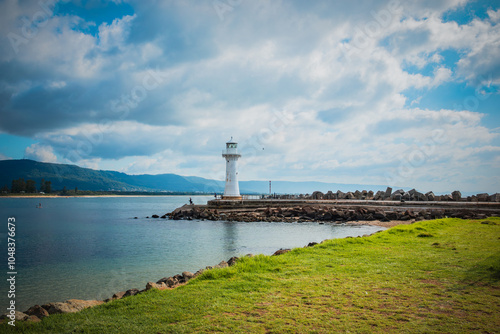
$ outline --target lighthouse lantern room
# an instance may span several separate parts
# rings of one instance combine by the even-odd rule
[[[242,198],[239,191],[238,176],[237,165],[237,161],[241,156],[238,152],[237,147],[237,143],[233,141],[232,136],[230,140],[226,144],[226,150],[223,150],[222,155],[226,161],[226,171],[225,188],[224,192],[223,199],[228,200],[241,200]]]

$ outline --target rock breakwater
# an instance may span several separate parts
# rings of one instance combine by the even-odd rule
[[[470,196],[463,197],[460,191],[456,190],[450,194],[436,195],[431,191],[423,193],[413,189],[407,191],[400,189],[394,191],[390,186],[384,191],[378,191],[376,192],[364,190],[360,191],[359,190],[346,192],[339,190],[336,192],[329,191],[325,193],[320,191],[316,191],[311,194],[289,195],[277,195],[263,196],[267,199],[293,199],[316,200],[362,200],[385,201],[430,201],[445,202],[450,201],[461,202],[500,202],[500,193],[490,194],[486,193],[482,193]]]
[[[356,221],[379,221],[383,222],[396,221],[412,221],[436,219],[447,217],[469,219],[483,219],[491,215],[500,214],[500,210],[490,210],[486,209],[453,207],[448,208],[434,207],[411,207],[369,206],[333,205],[328,205],[321,203],[314,203],[302,205],[290,206],[281,205],[275,202],[271,203],[264,201],[262,207],[246,208],[244,202],[240,205],[233,207],[222,206],[218,208],[214,203],[204,206],[185,205],[161,217],[176,220],[190,220],[194,219],[205,220],[215,220],[251,222],[257,221],[278,222],[301,222],[310,221],[344,223]]]

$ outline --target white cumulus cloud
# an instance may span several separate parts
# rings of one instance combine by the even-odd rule
[[[51,146],[35,143],[37,144],[33,144],[25,149],[25,158],[34,160],[42,162],[48,162],[52,163],[57,162],[57,158]]]

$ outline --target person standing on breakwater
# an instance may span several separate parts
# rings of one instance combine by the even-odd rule
[[[193,205],[193,202],[191,197],[189,200],[190,205]]]

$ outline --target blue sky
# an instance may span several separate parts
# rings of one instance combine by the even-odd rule
[[[176,173],[223,180],[225,164],[220,154],[231,135],[237,140],[243,157],[240,161],[240,180],[302,180],[414,187],[422,191],[500,192],[500,56],[500,7],[498,1],[445,0],[441,1],[268,1],[260,0],[142,1],[132,0],[28,1],[0,0],[0,159],[30,159],[138,174]]]

